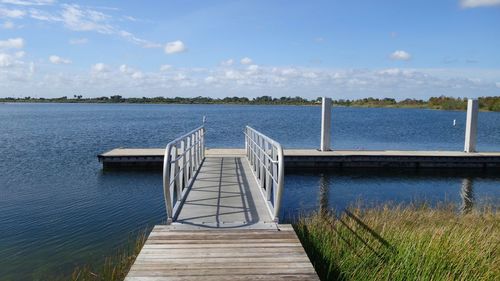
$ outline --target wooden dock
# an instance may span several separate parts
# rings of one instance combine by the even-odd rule
[[[188,230],[174,230],[169,226],[155,226],[134,264],[126,277],[125,281],[190,280],[218,281],[231,280],[319,280],[317,275],[293,229],[290,225],[278,225],[279,229],[250,229],[216,230],[212,229]]]
[[[248,160],[242,151],[225,150],[214,153],[207,153],[197,173],[176,219],[169,225],[156,225],[152,231],[126,278],[126,281],[191,280],[319,280],[315,271],[293,229],[290,225],[280,225],[275,222],[264,198]]]
[[[456,151],[408,151],[386,150],[380,151],[358,150],[337,150],[324,152],[313,149],[284,149],[284,158],[286,170],[296,170],[342,168],[386,168],[435,169],[440,168],[463,169],[500,170],[500,152],[487,152],[467,153]],[[164,149],[153,148],[149,149],[119,148],[97,155],[104,168],[111,167],[142,167],[161,168],[163,161]],[[206,149],[206,156],[229,155],[245,155],[245,149]]]

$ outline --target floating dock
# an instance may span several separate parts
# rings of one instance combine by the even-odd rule
[[[284,158],[286,170],[299,170],[349,168],[401,168],[428,169],[442,168],[496,170],[500,170],[500,152],[482,152],[470,153],[450,151],[409,151],[385,150],[381,151],[361,150],[344,150],[320,151],[313,149],[284,149]],[[97,156],[104,168],[113,167],[141,167],[162,168],[165,149],[154,148],[146,149],[124,148],[117,148]],[[206,149],[206,156],[229,155],[245,156],[245,149]]]

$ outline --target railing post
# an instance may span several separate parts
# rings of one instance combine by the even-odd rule
[[[195,149],[191,151],[190,156],[190,162],[192,163],[191,166],[191,170],[190,170],[192,175],[194,175],[195,170],[196,172],[197,167],[195,159],[196,153],[196,149]],[[196,140],[194,136],[192,134],[190,137],[192,145],[196,143]]]
[[[273,167],[274,165],[272,161],[274,160],[274,148],[271,144],[271,150],[269,156],[270,156],[269,160],[266,156],[266,172],[267,170],[266,177],[266,196],[268,201],[271,200],[272,190],[274,189],[274,185],[273,176],[274,178],[273,171]]]
[[[205,132],[205,128],[202,128],[199,133],[200,141],[200,163],[205,157],[205,143],[204,138]]]
[[[260,173],[260,186],[263,188],[265,188],[265,163],[266,159],[265,154],[265,141],[262,137],[261,139],[261,142],[259,143],[261,147],[260,152],[260,163],[259,167]]]
[[[249,158],[248,140],[248,131],[246,127],[245,127],[244,131],[245,145],[245,150],[247,158]]]
[[[174,175],[176,176],[176,183],[177,201],[181,200],[182,189],[183,175],[181,169],[183,162],[183,158],[178,156],[183,155],[184,149],[184,140],[180,141],[180,148],[177,149],[176,157],[177,161],[175,163],[176,170]]]
[[[190,176],[190,166],[191,164],[190,159],[190,155],[193,149],[191,146],[190,137],[186,137],[185,140],[185,153],[183,157],[184,159],[184,186],[187,186],[189,182]]]
[[[172,202],[172,198],[170,190],[170,174],[169,172],[171,168],[171,146],[169,145],[168,144],[165,150],[163,166],[163,184],[164,198],[167,216],[167,224],[171,224],[172,222],[172,215],[173,209]]]
[[[195,166],[198,166],[199,162],[200,155],[200,151],[198,147],[194,150],[194,160]],[[195,132],[192,137],[194,138],[194,143],[198,143],[200,140],[198,136],[198,132]]]
[[[282,196],[284,181],[284,159],[283,150],[281,146],[277,147],[278,153],[278,157],[279,161],[278,166],[278,184],[277,188],[276,195],[274,198],[274,219],[277,223],[279,218],[279,213],[281,204]]]
[[[477,129],[478,113],[479,107],[477,99],[468,99],[467,116],[466,124],[465,139],[464,151],[468,153],[475,152],[476,148]]]
[[[323,151],[327,151],[331,150],[331,146],[330,148],[331,142],[331,98],[323,97],[322,100],[322,109],[321,132],[321,137],[320,150]]]

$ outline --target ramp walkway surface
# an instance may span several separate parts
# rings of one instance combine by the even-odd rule
[[[262,227],[267,228],[264,223],[273,223],[250,167],[245,157],[231,156],[207,156],[200,170],[176,221],[178,223],[186,225],[221,228],[222,227],[249,227],[253,228]]]

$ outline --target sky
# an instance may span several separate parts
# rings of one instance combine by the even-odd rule
[[[52,0],[0,0],[0,97],[55,97],[80,95],[87,97],[118,95],[128,97],[263,96],[300,96],[308,98],[327,96],[337,99],[352,99],[368,97],[415,98],[421,99],[442,95],[459,97],[500,96],[500,0],[412,0],[280,1],[276,0],[220,1],[191,0],[173,1],[74,1]]]

